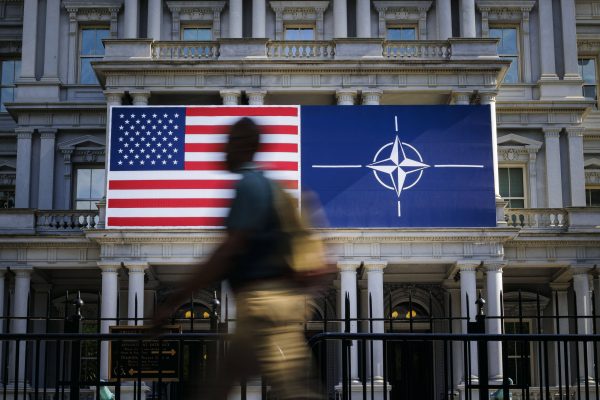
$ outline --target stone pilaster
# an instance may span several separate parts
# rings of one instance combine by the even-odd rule
[[[252,38],[266,38],[266,5],[265,0],[252,0]]]
[[[333,10],[334,38],[347,38],[347,0],[333,0]]]
[[[25,0],[23,10],[23,29],[21,60],[21,81],[35,81],[36,79],[35,69],[36,65],[37,46],[38,10],[38,0]]]
[[[13,267],[12,270],[15,274],[13,311],[10,328],[10,333],[18,334],[27,332],[27,322],[26,318],[28,314],[28,304],[31,282],[31,276],[33,269],[29,267]],[[12,374],[9,374],[9,382],[15,382],[14,366],[17,365],[17,357],[18,361],[16,379],[18,383],[22,388],[25,383],[26,348],[22,343],[19,347],[17,356],[17,349],[15,343],[12,341],[9,351],[9,365],[13,372]]]
[[[586,206],[585,193],[585,182],[584,159],[584,151],[583,144],[584,128],[579,126],[566,128],[568,139],[569,171],[570,183],[570,205],[574,207]]]
[[[356,0],[356,31],[357,37],[362,38],[371,38],[371,4],[370,0]]]
[[[477,307],[475,303],[477,296],[477,283],[476,279],[477,269],[481,263],[470,260],[460,260],[456,264],[460,272],[460,295],[462,326],[462,333],[468,333],[467,322],[474,322],[477,312]],[[478,381],[478,363],[476,343],[471,343],[471,356],[469,364],[470,366],[470,380],[473,384]],[[469,377],[463,375],[463,382],[466,382]]]
[[[563,206],[562,191],[561,163],[560,158],[560,133],[561,129],[557,128],[544,128],[545,148],[546,168],[547,206],[550,208],[560,208]]]
[[[133,39],[138,37],[139,4],[139,0],[125,0],[124,9],[124,37],[128,39]]]
[[[163,11],[162,0],[148,0],[148,32],[147,37],[156,40],[161,40],[161,27]]]
[[[476,37],[476,30],[475,7],[475,0],[459,0],[460,24],[460,31],[461,37],[466,38],[472,38]]]
[[[440,40],[446,40],[452,37],[452,25],[451,4],[451,0],[436,0],[436,14],[437,18],[438,38]]]
[[[54,192],[53,188],[54,178],[55,144],[57,129],[49,128],[40,128],[39,131],[41,139],[40,150],[39,171],[38,200],[38,204],[37,208],[44,210],[51,210],[53,207],[53,196]]]
[[[595,265],[572,265],[571,267],[573,274],[573,289],[575,294],[577,322],[577,334],[587,335],[592,333],[591,293],[590,286],[590,272]],[[589,342],[584,345],[577,346],[579,353],[579,380],[583,382],[586,380],[592,380],[592,376],[594,369],[594,355]],[[586,355],[587,357],[587,366],[586,363]],[[586,374],[586,366],[587,368],[587,377]]]
[[[17,140],[17,150],[16,173],[16,182],[15,205],[16,208],[30,208],[31,167],[32,143],[33,128],[16,128]]]

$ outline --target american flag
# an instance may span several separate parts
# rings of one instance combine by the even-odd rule
[[[261,145],[255,159],[267,172],[267,176],[280,182],[283,187],[296,193],[299,185],[299,130],[300,118],[298,106],[198,106],[194,107],[115,107],[111,108],[109,167],[107,179],[107,194],[106,225],[110,228],[215,228],[223,226],[234,192],[234,185],[239,176],[226,171],[224,163],[225,156],[223,151],[229,126],[244,116],[252,118],[262,128]]]

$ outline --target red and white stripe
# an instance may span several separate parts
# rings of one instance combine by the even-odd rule
[[[185,171],[109,171],[107,197],[107,228],[221,228],[229,211],[229,205],[235,194],[233,188],[239,176],[226,171],[224,163],[225,155],[223,151],[230,125],[245,116],[252,118],[261,128],[261,145],[255,159],[266,172],[267,176],[278,181],[293,194],[297,194],[299,189],[299,143],[300,115],[298,106],[253,106],[249,107],[208,106],[204,107],[187,107],[186,112],[185,143]]]

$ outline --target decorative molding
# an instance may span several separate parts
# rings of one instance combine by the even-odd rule
[[[218,40],[221,36],[221,14],[226,3],[225,1],[167,1],[166,3],[172,15],[172,40],[181,40],[181,23],[190,23],[197,24],[197,23],[210,25],[212,32],[212,40]]]
[[[418,35],[417,39],[422,40],[427,39],[427,28],[426,24],[427,18],[427,14],[432,4],[432,1],[373,1],[373,4],[378,12],[378,17],[379,37],[383,38],[387,37],[387,28],[388,24],[416,24],[418,28]]]
[[[597,56],[600,55],[600,39],[597,35],[591,36],[582,35],[578,35],[577,42],[577,46],[578,54],[581,55]]]
[[[584,170],[585,174],[585,184],[588,185],[599,185],[600,183],[600,169],[586,169]]]
[[[284,40],[285,23],[307,23],[315,25],[315,40],[323,40],[324,29],[323,24],[323,15],[329,4],[329,1],[300,1],[295,0],[291,1],[271,1],[270,5],[275,13],[275,40]]]
[[[75,36],[81,23],[106,22],[110,23],[110,34],[111,38],[118,38],[118,13],[122,6],[122,0],[107,0],[90,2],[86,1],[74,1],[64,0],[63,5],[69,16],[70,23],[69,30],[70,35]]]
[[[0,40],[0,55],[4,56],[19,55],[22,53],[22,42],[19,40],[10,39],[12,40]]]

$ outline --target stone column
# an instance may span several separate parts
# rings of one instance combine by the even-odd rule
[[[567,127],[568,141],[569,166],[571,199],[570,204],[573,207],[586,206],[585,192],[584,152],[583,145],[584,128],[578,126],[576,127]]]
[[[356,18],[357,38],[371,38],[371,4],[370,0],[357,0],[356,5]]]
[[[528,153],[528,165],[529,187],[529,202],[531,208],[538,208],[537,191],[537,170],[536,166],[537,152],[539,151],[539,147],[535,147],[528,145],[525,146]]]
[[[265,29],[266,31],[266,9],[265,0],[252,0],[252,38],[265,38],[266,36]]]
[[[560,2],[562,17],[562,32],[563,44],[564,66],[564,80],[581,80],[578,70],[578,52],[576,34],[575,0],[561,0]]]
[[[243,34],[243,0],[229,0],[229,38],[242,38]]]
[[[472,38],[476,37],[475,7],[475,0],[460,0],[459,6],[460,10],[460,29],[461,37],[468,38]]]
[[[24,0],[23,17],[23,30],[21,57],[21,75],[20,79],[24,81],[35,81],[35,74],[37,47],[37,31],[38,23],[37,19],[38,9],[38,0]]]
[[[149,266],[145,263],[126,263],[125,266],[128,270],[129,274],[128,299],[128,325],[144,325],[144,285],[145,271]]]
[[[118,289],[118,271],[121,264],[107,264],[99,263],[99,268],[101,269],[102,281],[101,304],[101,319],[100,333],[109,333],[109,327],[116,324],[116,320],[118,313],[117,305]],[[100,379],[107,380],[109,376],[109,342],[102,342],[100,356]]]
[[[124,9],[124,38],[129,39],[133,39],[138,37],[139,4],[139,0],[125,0]]]
[[[590,277],[589,273],[593,266],[572,266],[573,276],[573,289],[575,294],[577,322],[577,334],[587,335],[592,333],[591,293],[590,288]],[[579,353],[579,378],[583,383],[587,379],[592,380],[594,364],[594,356],[589,342],[586,344],[581,343],[577,345]],[[587,377],[586,374],[586,361],[584,352],[587,352]]]
[[[568,295],[569,283],[551,283],[550,288],[557,293],[555,297],[553,294],[553,301],[556,302],[552,307],[553,316],[559,316],[558,331],[554,322],[552,325],[555,333],[560,334],[569,334],[569,312],[568,308],[569,302]],[[563,386],[566,385],[565,379],[566,377],[566,364],[564,355],[565,347],[563,342],[557,342],[554,344],[555,358],[555,373],[554,382],[557,383],[561,381]],[[556,311],[558,308],[558,314]]]
[[[362,91],[362,104],[365,105],[380,105],[380,100],[383,93],[383,91],[379,89],[367,89]]]
[[[436,13],[438,28],[438,40],[446,40],[452,37],[452,25],[451,4],[451,0],[436,0]]]
[[[138,91],[134,90],[129,92],[132,98],[133,105],[136,106],[147,106],[149,101],[149,98],[151,94],[150,91],[146,91],[142,90]]]
[[[540,44],[541,74],[540,80],[558,80],[556,73],[554,37],[554,29],[553,18],[552,1],[538,1],[539,30],[541,39]]]
[[[27,333],[27,322],[26,318],[28,314],[28,305],[32,268],[21,268],[17,267],[12,269],[15,273],[15,279],[13,309],[10,330],[10,334]],[[25,383],[25,358],[26,350],[24,342],[20,342],[18,355],[17,378],[18,385],[22,387]],[[10,372],[8,378],[10,382],[15,382],[15,372],[14,368],[16,364],[17,351],[16,344],[13,342],[10,347],[9,353],[9,360],[8,369]]]
[[[356,319],[357,317],[357,285],[356,270],[360,267],[360,262],[356,261],[341,261],[336,264],[340,272],[340,297],[341,311],[340,315],[343,320],[346,314],[346,308],[345,299],[347,294],[349,298],[349,315],[352,320],[350,323],[350,333],[356,333],[358,324]],[[351,364],[350,379],[354,382],[359,382],[358,369],[358,359],[357,344],[354,340],[350,350],[350,359],[348,360]],[[341,331],[345,330],[343,321],[341,325]]]
[[[452,333],[458,334],[462,333],[462,323],[459,318],[461,315],[461,291],[458,283],[448,279],[444,284],[450,296],[450,304],[452,316],[454,318],[452,322]],[[464,369],[463,358],[463,346],[461,342],[455,341],[451,344],[451,349],[453,356],[453,362],[452,369],[448,372],[451,374],[452,381],[455,388],[461,383]]]
[[[263,90],[248,90],[247,89],[246,94],[248,98],[248,104],[256,106],[257,105],[264,105],[264,100],[267,93],[267,91]]]
[[[347,0],[333,0],[333,7],[334,29],[334,38],[347,38]]]
[[[505,262],[501,261],[497,262],[485,262],[485,266],[487,278],[487,333],[492,334],[502,334],[502,327],[503,323],[501,319],[502,311],[501,295],[503,290],[503,284],[502,273]],[[489,376],[490,383],[501,384],[503,375],[502,354],[502,342],[488,342],[488,354]]]
[[[6,317],[5,310],[5,301],[4,303],[5,295],[5,279],[6,269],[0,269],[0,335],[6,332],[5,324],[6,324],[4,317]],[[0,381],[1,383],[4,376],[4,367],[0,364]],[[4,346],[0,346],[0,360],[4,360],[3,356]]]
[[[547,188],[547,206],[550,208],[560,208],[563,206],[562,191],[561,165],[560,156],[560,128],[544,128],[546,168],[547,180],[546,184]]]
[[[31,169],[31,156],[33,128],[16,128],[17,138],[17,150],[16,173],[16,179],[15,208],[29,208],[30,206]]]
[[[374,319],[373,324],[373,333],[385,333],[384,318],[384,295],[383,278],[384,270],[388,262],[376,261],[366,261],[364,265],[367,272],[368,286],[368,292],[370,296],[372,304],[372,314],[370,317]],[[380,340],[373,343],[373,352],[372,356],[374,369],[373,373],[374,381],[379,383],[383,382],[383,360],[384,356],[383,349],[383,344]]]
[[[220,94],[223,100],[223,105],[239,105],[240,98],[241,94],[241,91],[237,90],[222,90],[221,89]]]
[[[47,0],[46,9],[45,44],[44,57],[44,70],[42,80],[50,82],[59,83],[58,74],[58,59],[59,37],[59,29],[56,28],[60,17],[60,8],[61,4],[60,0]]]
[[[53,207],[53,193],[55,151],[55,140],[57,129],[47,128],[41,128],[39,129],[41,140],[40,151],[39,170],[38,209],[47,210],[51,210]]]
[[[460,293],[462,328],[462,333],[468,333],[467,322],[474,322],[477,312],[477,307],[475,303],[477,297],[476,274],[476,270],[479,265],[477,261],[460,261],[456,263],[460,271]],[[476,342],[470,342],[471,351],[470,364],[470,379],[472,383],[478,382],[478,369],[477,346]],[[463,382],[466,382],[469,377],[464,376],[464,369],[459,373],[463,374]]]
[[[148,32],[147,37],[153,39],[157,41],[161,40],[161,27],[163,12],[162,0],[148,0]]]
[[[341,89],[336,91],[337,104],[340,105],[354,105],[357,94],[356,90],[345,89]]]

